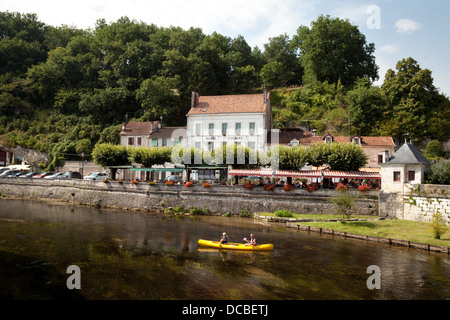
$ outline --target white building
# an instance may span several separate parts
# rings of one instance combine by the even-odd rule
[[[404,192],[404,184],[420,184],[424,183],[424,178],[425,172],[430,168],[430,163],[419,151],[419,150],[409,143],[405,143],[384,163],[380,163],[381,169],[382,185],[381,189],[385,192]]]
[[[261,94],[228,95],[216,96],[199,96],[197,92],[193,92],[192,97],[191,108],[187,115],[187,141],[189,146],[199,149],[207,150],[211,150],[231,144],[243,145],[255,150],[259,150],[264,148],[266,141],[267,133],[272,129],[272,115],[270,99],[270,93],[265,92]]]

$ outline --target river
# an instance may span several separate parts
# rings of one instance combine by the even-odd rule
[[[119,210],[106,210],[90,207],[23,200],[0,199],[0,299],[21,300],[63,299],[108,300],[219,300],[441,300],[450,300],[450,258],[447,254],[434,253],[383,244],[290,230],[281,225],[269,225],[249,218],[200,216],[171,216]],[[274,251],[256,253],[202,249],[197,246],[197,239],[218,239],[226,231],[232,241],[240,241],[253,232],[260,243],[274,243]],[[78,266],[80,289],[68,289],[68,266]],[[376,266],[380,272],[380,288],[369,289],[367,283],[372,274],[367,271],[369,266]]]

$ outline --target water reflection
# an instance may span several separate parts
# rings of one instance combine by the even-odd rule
[[[2,199],[0,204],[0,298],[15,299],[266,299],[450,299],[450,265],[448,256],[372,243],[293,231],[257,223],[250,219],[236,218],[163,216],[123,211],[100,210],[89,207],[73,206],[68,204],[54,205],[38,202]],[[225,231],[230,237],[230,241],[238,241],[253,232],[260,242],[274,243],[276,250],[269,252],[245,252],[198,248],[197,242],[199,238],[215,240]],[[66,287],[66,267],[73,264],[80,266],[82,289],[70,291]],[[371,264],[381,267],[381,290],[369,290],[366,285],[367,269]]]

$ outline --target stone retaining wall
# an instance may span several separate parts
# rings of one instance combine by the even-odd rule
[[[337,192],[333,190],[318,190],[310,194],[304,189],[296,189],[286,193],[280,188],[274,192],[264,191],[261,186],[249,191],[240,186],[230,186],[214,185],[210,188],[203,188],[200,184],[187,189],[182,185],[166,186],[162,184],[151,185],[142,182],[136,185],[126,182],[122,183],[114,182],[105,183],[100,181],[72,180],[49,180],[41,179],[37,180],[29,179],[24,180],[4,178],[0,180],[0,192],[6,195],[31,199],[48,199],[88,205],[139,210],[159,210],[169,207],[177,207],[181,206],[186,209],[190,209],[194,207],[217,214],[234,214],[264,212],[273,212],[279,209],[287,209],[295,213],[316,214],[332,213],[335,207],[330,201],[331,196]],[[370,193],[366,194],[366,198],[358,199],[355,205],[355,213],[366,215],[378,215],[378,199],[376,190]]]

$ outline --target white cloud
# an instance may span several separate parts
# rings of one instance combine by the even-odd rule
[[[395,23],[395,27],[397,32],[402,34],[405,33],[412,33],[412,32],[422,28],[422,24],[409,19],[400,19]]]
[[[399,51],[399,48],[393,45],[385,45],[380,48],[380,52],[385,53],[395,53]]]

